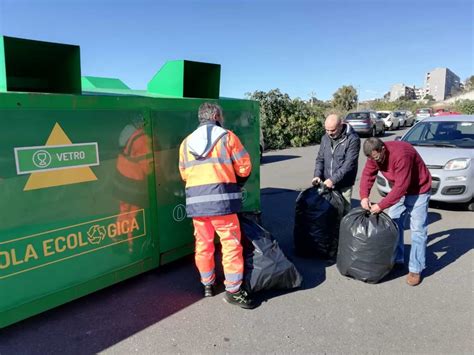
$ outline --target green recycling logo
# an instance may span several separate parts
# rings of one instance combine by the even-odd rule
[[[92,244],[100,244],[100,242],[104,240],[106,235],[106,230],[104,226],[101,226],[96,224],[96,225],[91,226],[87,232],[88,237],[88,241]]]

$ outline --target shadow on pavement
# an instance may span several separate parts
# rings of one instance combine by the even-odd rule
[[[381,137],[388,137],[397,135],[397,132],[391,131],[389,131],[391,132],[385,131],[384,135]]]
[[[264,155],[261,160],[261,165],[273,163],[288,160],[293,159],[300,158],[300,156],[294,155]]]
[[[474,248],[474,229],[464,228],[453,229],[442,232],[435,233],[428,236],[428,243],[426,251],[426,268],[423,272],[422,276],[425,278],[433,275],[439,271],[453,263],[462,256]],[[411,249],[411,245],[405,245],[405,264],[403,269],[396,269],[383,280],[383,282],[391,280],[404,275],[408,273],[408,262]]]
[[[435,201],[430,201],[430,208],[443,210],[454,211],[467,211],[468,209],[468,203],[446,203]]]
[[[432,275],[454,262],[459,258],[474,248],[474,229],[464,228],[460,228],[458,229],[452,229],[445,231],[432,234],[428,236],[428,244],[426,254],[426,265],[427,267],[424,272],[424,278]]]
[[[47,354],[54,353],[77,354],[88,354],[97,353],[126,339],[169,316],[202,299],[202,292],[194,266],[193,257],[190,256],[107,288],[20,322],[1,330],[0,337],[0,354]]]

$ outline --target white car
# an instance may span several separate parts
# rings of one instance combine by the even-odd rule
[[[433,113],[431,108],[422,108],[416,110],[415,121],[415,123],[417,123],[426,118],[429,117],[433,116]]]
[[[384,123],[385,126],[387,130],[391,130],[399,128],[400,124],[398,117],[395,117],[392,111],[377,111],[377,114],[379,118],[383,119]]]
[[[405,118],[405,126],[413,126],[415,122],[415,115],[410,111],[399,111],[402,112],[404,114]]]
[[[426,117],[412,128],[400,139],[413,145],[424,161],[432,176],[431,200],[449,203],[467,203],[469,211],[474,209],[474,115],[457,115],[455,116]],[[388,194],[391,189],[387,180],[380,173],[376,180],[376,186],[382,196]]]
[[[406,119],[405,112],[403,111],[394,111],[393,114],[394,117],[398,118],[399,124],[398,128],[403,127],[406,125]]]

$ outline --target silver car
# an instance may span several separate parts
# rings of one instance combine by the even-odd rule
[[[404,111],[394,111],[393,113],[394,117],[398,118],[399,124],[398,128],[403,127],[406,125],[406,117]]]
[[[413,145],[425,162],[432,176],[431,200],[452,203],[467,203],[470,210],[474,210],[474,115],[459,115],[453,116],[428,117],[421,121],[408,131],[401,139]],[[379,173],[376,182],[377,188],[382,196],[386,195],[390,190],[389,182]]]
[[[378,135],[384,136],[385,132],[385,127],[383,119],[378,116],[377,112],[373,111],[361,111],[359,112],[353,112],[346,115],[345,119],[346,123],[349,123],[355,131],[355,132],[359,134],[370,135],[374,137]]]
[[[399,128],[400,125],[398,117],[395,117],[392,111],[377,111],[377,113],[378,117],[384,121],[385,128],[388,130],[393,130]]]
[[[415,115],[410,111],[400,111],[405,117],[405,126],[413,126],[415,122]]]

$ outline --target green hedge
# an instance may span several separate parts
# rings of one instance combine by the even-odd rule
[[[455,111],[456,111],[460,112],[464,114],[468,114],[473,115],[474,113],[474,100],[460,100],[455,102],[454,107]]]
[[[323,103],[311,103],[303,101],[299,99],[291,99],[287,94],[281,93],[279,89],[275,89],[268,92],[258,91],[247,95],[250,99],[259,101],[260,105],[260,113],[261,123],[264,139],[266,149],[282,149],[288,147],[299,147],[307,145],[319,143],[323,134],[325,133],[323,124],[324,118],[324,113],[328,106]]]
[[[298,147],[320,143],[321,137],[325,134],[324,127],[324,118],[332,109],[331,103],[323,102],[314,98],[307,102],[300,99],[291,99],[288,94],[282,93],[278,88],[267,92],[261,91],[257,91],[246,95],[251,99],[260,102],[260,111],[261,123],[264,139],[266,149],[281,149],[289,147]],[[426,107],[430,107],[434,103],[417,103],[413,101],[400,99],[394,102],[389,102],[378,100],[369,103],[367,107],[362,103],[358,109],[391,110],[411,110],[414,114],[417,108]],[[458,111],[464,114],[474,114],[474,100],[462,100],[445,109]],[[339,109],[340,113],[344,114],[346,112]]]

